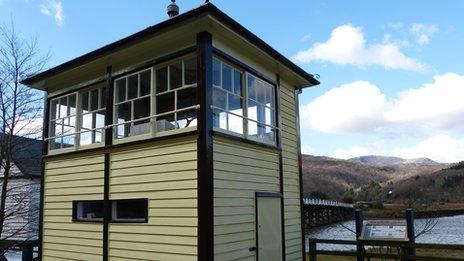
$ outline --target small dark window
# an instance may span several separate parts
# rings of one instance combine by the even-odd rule
[[[126,200],[113,200],[111,205],[112,221],[117,222],[147,222],[148,216],[148,199],[128,199]]]
[[[73,204],[73,220],[76,221],[103,221],[103,201],[101,200],[98,200],[94,201],[74,201]]]

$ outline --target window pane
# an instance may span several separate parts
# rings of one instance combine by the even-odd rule
[[[184,128],[188,127],[197,126],[197,110],[187,110],[189,111],[184,111],[178,112],[177,117],[177,124],[178,128]]]
[[[170,88],[172,90],[178,88],[182,86],[182,62],[180,61],[169,66],[169,70]]]
[[[72,94],[74,95],[67,96],[69,97],[68,104],[68,115],[76,115],[76,94]]]
[[[83,201],[79,202],[74,202],[74,211],[73,211],[75,216],[73,218],[76,220],[102,220],[103,218],[103,201]]]
[[[156,113],[158,114],[166,112],[169,112],[174,110],[174,93],[172,92],[156,96]]]
[[[237,96],[232,94],[228,94],[229,99],[228,100],[228,111],[232,112],[236,114],[242,115],[242,100],[241,98]]]
[[[218,60],[214,59],[213,60],[213,85],[219,86],[221,85],[220,80],[220,62]]]
[[[117,123],[123,123],[131,120],[131,107],[130,102],[126,102],[117,106]],[[117,138],[126,137],[129,135],[130,125],[131,124],[122,124],[117,126]]]
[[[148,97],[134,101],[134,120],[144,118],[150,116],[150,97]],[[134,124],[141,124],[146,123],[150,121],[151,120],[147,119],[145,120],[134,122]]]
[[[265,104],[266,90],[267,89],[265,85],[260,81],[255,81],[256,93],[256,100],[261,103],[264,104]]]
[[[98,94],[99,90],[97,89],[93,90],[92,89],[90,96],[91,94],[91,106],[90,106],[92,111],[97,110],[98,108],[98,101],[99,99]]]
[[[268,85],[268,87],[266,91],[265,104],[265,105],[270,107],[275,108],[274,100],[275,102],[274,95],[274,89],[272,85]]]
[[[91,132],[84,132],[80,134],[80,146],[83,146],[92,144],[92,139]]]
[[[86,93],[82,93],[81,97],[82,103],[82,108],[81,108],[83,113],[85,113],[89,111],[90,110],[89,103],[89,92],[84,92]]]
[[[148,212],[148,203],[147,199],[133,199],[129,200],[117,200],[112,202],[112,220],[135,221],[146,221],[147,216]]]
[[[56,99],[51,101],[51,114],[50,119],[56,119],[59,114],[59,112],[58,99],[57,101]]]
[[[229,130],[236,133],[243,134],[243,118],[241,117],[230,114],[228,116],[228,122]]]
[[[232,92],[232,69],[231,67],[224,64],[223,63],[222,78],[222,88],[228,91]]]
[[[252,99],[257,100],[256,97],[256,90],[255,92],[256,87],[255,85],[256,81],[254,77],[252,75],[248,75],[247,78],[247,84],[248,98]]]
[[[59,113],[59,118],[63,118],[67,116],[67,97],[64,97],[59,99],[59,108],[60,106]]]
[[[86,115],[82,115],[82,117],[81,128],[84,129],[88,130],[92,129],[92,114],[84,114]]]
[[[184,70],[185,84],[187,85],[196,83],[197,73],[197,69],[196,71],[197,66],[196,62],[196,58],[192,58],[194,59],[185,60],[184,63]]]
[[[54,138],[56,139],[51,139],[49,145],[50,150],[59,149],[61,148],[62,138]]]
[[[234,88],[233,92],[238,95],[242,96],[242,78],[242,73],[235,70],[234,71]]]
[[[222,109],[226,110],[227,102],[227,93],[219,88],[213,87],[213,91],[212,104],[217,107],[224,108]]]
[[[197,89],[195,88],[186,88],[188,89],[179,90],[177,93],[177,109],[185,108],[188,107],[193,106],[197,104]]]
[[[105,110],[101,111],[100,111],[97,113],[96,114],[95,128],[103,128],[105,125]]]
[[[126,80],[124,77],[123,79],[117,80],[116,83],[116,101],[118,102],[122,102],[126,100]]]
[[[100,94],[101,92],[100,98],[101,96],[100,104],[100,108],[104,108],[106,107],[106,103],[107,95],[106,87],[104,87],[100,89]]]
[[[213,126],[218,128],[227,129],[227,113],[223,111],[216,109],[214,109],[213,112]]]
[[[156,93],[159,93],[167,91],[167,67],[166,67],[156,70]]]
[[[62,147],[63,148],[73,147],[75,143],[75,136],[73,135],[68,135],[70,136],[65,136],[62,138],[63,142]]]
[[[149,71],[145,71],[140,74],[140,96],[144,96],[150,94],[151,86],[151,70],[147,70]]]
[[[156,123],[156,130],[159,132],[165,131],[172,130],[176,128],[174,114],[168,114],[170,115],[166,115],[158,117]]]
[[[133,99],[137,97],[138,95],[138,74],[134,74],[136,75],[129,76],[128,79],[128,99]]]
[[[56,120],[54,126],[54,136],[58,136],[63,135],[63,121],[65,120],[61,119],[60,120]]]

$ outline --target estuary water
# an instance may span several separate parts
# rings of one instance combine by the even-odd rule
[[[438,222],[432,231],[417,238],[415,242],[426,243],[453,244],[464,244],[464,215],[458,215],[460,216],[442,217],[438,218]],[[306,238],[328,239],[351,240],[355,240],[355,234],[348,229],[355,230],[355,221],[347,221],[345,222],[339,223],[323,227],[315,228],[307,233]],[[332,250],[351,250],[355,247],[347,246],[323,244],[319,249]],[[416,231],[424,226],[424,219],[415,219],[415,225]],[[306,239],[306,249],[308,249],[308,242]]]

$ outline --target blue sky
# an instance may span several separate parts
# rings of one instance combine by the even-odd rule
[[[303,152],[345,158],[367,154],[378,154],[399,156],[409,158],[425,156],[438,161],[449,162],[464,159],[464,103],[459,101],[464,95],[464,54],[461,49],[464,44],[464,31],[462,13],[464,1],[325,1],[311,0],[280,1],[212,0],[214,4],[309,72],[321,75],[321,85],[304,91],[300,98],[301,106]],[[18,30],[25,36],[38,36],[42,51],[51,50],[52,56],[48,66],[54,66],[166,19],[165,9],[169,1],[133,0],[104,1],[78,0],[0,0],[0,23],[5,24],[13,20]],[[200,5],[204,1],[178,1],[182,12]]]

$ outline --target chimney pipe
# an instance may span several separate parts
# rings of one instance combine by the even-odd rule
[[[177,16],[179,13],[179,8],[175,2],[175,0],[171,0],[171,2],[168,6],[167,9],[167,13],[170,18]]]

